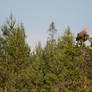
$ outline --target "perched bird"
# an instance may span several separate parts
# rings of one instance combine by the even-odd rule
[[[86,35],[88,30],[86,26],[80,33],[78,33],[76,40],[79,41],[77,40],[83,39]]]

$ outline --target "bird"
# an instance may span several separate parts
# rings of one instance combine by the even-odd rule
[[[88,28],[87,27],[83,27],[85,28],[79,33],[78,34],[76,39],[77,41],[81,39],[85,38],[86,35],[88,31]]]

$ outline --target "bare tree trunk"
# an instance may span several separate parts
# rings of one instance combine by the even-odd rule
[[[87,59],[85,49],[84,51],[83,47],[81,47],[82,55],[82,56],[85,60],[85,64],[84,65],[86,70],[87,66]],[[84,85],[83,83],[84,92],[87,87],[87,73],[88,72],[84,71],[85,72],[84,81]]]
[[[87,72],[85,71],[84,83],[84,89],[88,88],[87,87]],[[86,62],[85,67],[86,69],[88,64],[87,63],[87,59]]]
[[[5,92],[7,92],[7,87],[5,85]]]
[[[3,88],[1,88],[1,92],[3,92]]]
[[[8,53],[6,53],[6,66],[8,63],[8,57],[7,59]],[[7,92],[7,87],[5,85],[5,92]],[[6,68],[7,70],[7,67]]]
[[[87,72],[85,72],[84,84],[84,89],[88,88],[87,87]]]
[[[82,49],[83,57],[84,57],[86,61],[85,62],[85,69],[87,69],[88,63],[87,59],[88,60],[87,58],[90,56],[87,54],[86,54],[85,50]],[[87,71],[85,71],[84,82],[84,86],[83,84],[84,91],[87,87]]]

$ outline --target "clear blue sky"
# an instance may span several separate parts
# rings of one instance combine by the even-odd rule
[[[87,26],[88,27],[88,31],[91,35],[92,33],[92,0],[0,0],[0,25],[4,23],[6,19],[10,14],[10,12],[13,12],[13,14],[17,21],[22,21],[24,24],[26,31],[27,37],[28,35],[27,40],[29,44],[33,49],[35,45],[36,45],[39,40],[43,43],[41,44],[45,44],[45,41],[47,36],[47,32],[46,32],[49,27],[51,21],[54,21],[57,29],[62,34],[65,28],[65,27],[69,26],[71,27],[71,31],[75,34],[83,29],[83,27]]]

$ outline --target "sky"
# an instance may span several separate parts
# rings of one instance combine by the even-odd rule
[[[71,30],[75,36],[78,32],[79,32],[86,26],[88,28],[88,32],[91,36],[92,32],[92,0],[0,0],[0,28],[2,24],[5,23],[6,20],[9,16],[12,11],[13,15],[17,22],[21,22],[21,20],[24,24],[25,30],[27,37],[28,38],[26,38],[29,45],[32,49],[36,47],[34,46],[38,44],[36,43],[39,41],[41,41],[42,45],[45,45],[45,41],[46,41],[48,35],[47,31],[51,22],[54,21],[56,28],[60,34],[61,35],[62,35],[64,31],[67,26],[70,26]]]

